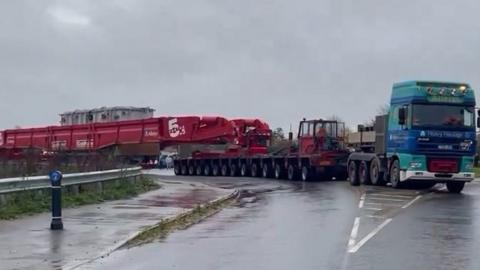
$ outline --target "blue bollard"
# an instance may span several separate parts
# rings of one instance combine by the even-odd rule
[[[51,183],[52,203],[52,217],[50,226],[51,230],[63,230],[62,212],[61,201],[61,181],[63,177],[62,173],[59,171],[52,171],[49,175]]]

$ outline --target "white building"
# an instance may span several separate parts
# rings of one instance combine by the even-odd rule
[[[132,120],[145,119],[152,118],[155,110],[149,107],[125,107],[120,106],[116,107],[103,107],[90,110],[77,110],[60,114],[61,119],[60,120],[60,125],[72,125],[92,123],[99,123],[121,121]]]

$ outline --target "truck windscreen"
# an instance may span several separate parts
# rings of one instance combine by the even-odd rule
[[[457,127],[474,128],[475,124],[474,117],[474,107],[456,106],[434,105],[413,104],[412,113],[412,125],[415,127],[444,127],[448,128]]]

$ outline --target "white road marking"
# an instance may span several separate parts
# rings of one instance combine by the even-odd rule
[[[366,194],[363,194],[360,199],[359,206],[360,209],[363,208],[365,201]]]
[[[395,206],[399,204],[395,202],[365,202],[365,205],[380,205],[391,206]]]
[[[368,207],[370,208],[364,208],[364,210],[379,211],[384,210],[380,208],[374,208]]]
[[[360,217],[356,217],[354,223],[351,233],[348,245],[348,248],[349,250],[355,246],[356,240],[358,234],[358,230],[360,223]]]
[[[369,218],[381,219],[385,219],[384,218],[383,216],[371,215],[366,216]]]
[[[349,248],[348,251],[350,253],[355,253],[364,245],[377,234],[386,226],[393,220],[391,219],[392,218],[388,219],[381,224],[371,232],[364,238],[355,245],[354,246]]]
[[[409,207],[422,197],[422,195],[417,196],[415,199],[414,199],[403,206],[400,208],[405,209]]]
[[[383,198],[379,198],[369,197],[370,200],[378,200],[389,201],[400,202],[404,202],[407,200],[397,199]]]
[[[404,198],[408,199],[412,198],[412,196],[402,195],[390,194],[392,195],[388,194],[383,194],[371,193],[373,194],[368,194],[372,196],[385,197],[400,198]]]

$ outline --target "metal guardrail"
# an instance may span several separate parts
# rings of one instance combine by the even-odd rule
[[[119,169],[113,170],[82,173],[67,174],[63,176],[62,182],[62,186],[66,186],[99,182],[100,182],[124,178],[140,176],[142,174],[141,167],[134,167],[136,168]],[[28,177],[10,178],[0,179],[0,194],[20,191],[25,190],[29,190],[42,189],[51,187],[49,176],[35,176],[33,177]]]

